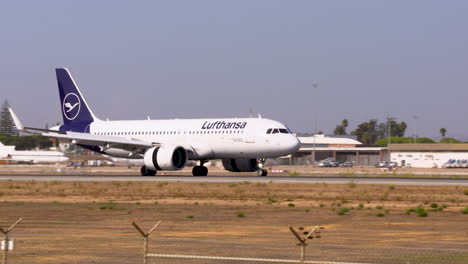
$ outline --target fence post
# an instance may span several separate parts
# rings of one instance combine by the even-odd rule
[[[324,227],[323,227],[319,225],[312,227],[311,231],[304,231],[304,227],[295,228],[291,226],[290,225],[289,229],[299,242],[297,245],[301,247],[301,252],[300,263],[304,263],[306,256],[306,252],[307,240],[322,237],[319,235],[314,236],[315,234],[319,234],[320,233],[319,229],[324,229]]]
[[[154,230],[162,223],[162,221],[158,221],[149,231],[145,233],[136,223],[137,222],[132,222],[132,224],[135,228],[142,236],[144,240],[144,254],[143,263],[146,264],[148,263],[148,253],[149,241],[149,237]]]
[[[3,264],[7,264],[7,258],[9,247],[9,239],[8,234],[18,223],[22,221],[22,218],[20,218],[13,224],[8,228],[6,229],[4,229],[0,227],[0,233],[1,231],[4,235],[4,244],[2,261]]]

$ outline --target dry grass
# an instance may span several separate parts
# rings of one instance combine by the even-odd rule
[[[316,184],[229,183],[107,182],[14,182],[2,181],[0,185],[0,225],[5,225],[23,216],[25,220],[14,233],[23,235],[17,239],[21,250],[15,253],[25,263],[51,263],[55,255],[58,263],[88,263],[93,256],[102,254],[102,259],[95,263],[114,263],[112,247],[107,244],[109,240],[121,248],[129,248],[137,255],[141,242],[130,224],[134,219],[147,228],[158,219],[165,222],[157,232],[157,237],[208,239],[253,242],[284,243],[296,243],[286,227],[293,225],[323,224],[326,228],[321,241],[326,244],[342,245],[425,247],[450,248],[462,248],[466,245],[467,215],[460,212],[468,205],[468,196],[463,194],[465,188],[454,186],[397,186],[349,184],[338,185]],[[420,217],[415,213],[407,214],[407,210],[423,206],[428,213],[428,217]],[[443,205],[447,206],[442,210],[433,210]],[[45,237],[50,243],[40,243]],[[80,249],[80,255],[76,255],[76,249]],[[103,248],[110,248],[107,254]],[[339,255],[347,252],[333,252]]]
[[[446,204],[450,206],[461,206],[468,203],[468,196],[464,194],[464,188],[457,186],[406,186],[368,185],[352,183],[342,185],[318,184],[294,184],[254,183],[246,182],[225,184],[221,183],[185,183],[151,182],[61,182],[56,181],[48,182],[18,182],[9,181],[0,183],[0,200],[9,201],[49,201],[60,200],[70,202],[106,201],[111,200],[149,202],[155,200],[171,200],[175,201],[196,200],[210,201],[217,203],[249,203],[288,204],[293,201],[298,206],[318,206],[322,204],[340,203],[356,206],[360,204],[386,204],[401,207],[435,203]]]

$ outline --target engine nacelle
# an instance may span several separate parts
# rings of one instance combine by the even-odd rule
[[[144,155],[144,163],[147,169],[159,171],[162,170],[178,170],[182,169],[185,165],[187,161],[187,151],[183,147],[179,146],[164,146],[162,147],[154,147],[147,150]]]
[[[255,159],[223,159],[222,162],[223,166],[227,171],[234,172],[250,172],[257,171],[258,169],[257,160]]]

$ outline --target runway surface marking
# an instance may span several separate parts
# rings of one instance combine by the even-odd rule
[[[333,184],[346,184],[352,182],[358,184],[374,184],[397,185],[437,186],[445,186],[449,185],[468,186],[468,180],[458,179],[442,179],[420,178],[416,179],[412,178],[358,178],[336,177],[280,177],[276,176],[272,177],[227,176],[210,176],[204,177],[182,176],[159,176],[153,177],[131,176],[52,176],[16,176],[0,176],[0,181],[64,181],[68,182],[73,181],[95,181],[99,182],[120,181],[155,182],[191,182],[198,183],[202,182],[211,183],[237,183],[247,181],[253,183],[275,183],[298,184],[316,184],[320,183]]]

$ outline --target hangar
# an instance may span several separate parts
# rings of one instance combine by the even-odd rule
[[[313,161],[317,162],[326,158],[333,158],[339,162],[354,161],[356,165],[373,166],[380,161],[386,159],[386,148],[378,147],[371,147],[365,146],[360,142],[349,136],[334,136],[319,134],[306,137],[297,137],[301,142],[301,148],[294,154],[290,156],[290,164],[299,164],[312,165]]]

